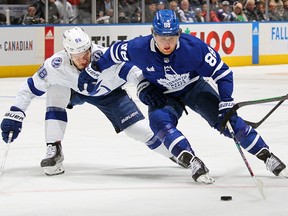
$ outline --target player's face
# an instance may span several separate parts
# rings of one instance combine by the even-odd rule
[[[91,53],[90,49],[86,51],[81,53],[75,54],[71,54],[71,58],[73,62],[77,69],[82,70],[88,66],[91,60]]]
[[[155,35],[155,42],[156,40],[157,47],[161,53],[165,54],[163,55],[168,55],[172,53],[175,49],[179,38],[179,36],[165,36]]]

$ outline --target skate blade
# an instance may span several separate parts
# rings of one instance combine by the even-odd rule
[[[203,183],[206,184],[212,184],[216,181],[207,173],[198,177],[197,182]]]
[[[47,176],[51,176],[63,174],[65,171],[64,166],[62,164],[58,164],[55,166],[47,167],[43,167],[44,172]]]
[[[283,177],[288,178],[288,169],[286,168],[282,170],[279,174],[279,176]]]

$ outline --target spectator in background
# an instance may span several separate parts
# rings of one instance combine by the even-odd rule
[[[113,4],[111,0],[104,0],[105,10],[106,11],[113,9]]]
[[[141,23],[142,21],[142,11],[140,7],[137,7],[135,11],[132,15],[131,17],[131,21],[129,22],[134,23]]]
[[[55,3],[56,0],[49,0],[48,3],[48,22],[54,24],[58,24],[63,22],[60,18],[60,14],[57,7]]]
[[[27,9],[27,14],[23,15],[21,18],[21,24],[23,25],[40,24],[44,23],[46,21],[43,18],[36,16],[36,9],[34,5],[29,5]]]
[[[76,23],[86,24],[90,24],[92,23],[91,12],[91,0],[80,0],[80,1],[77,7],[78,11],[75,11],[75,15],[76,17],[74,19]],[[97,6],[98,1],[96,1],[96,19],[100,18],[98,17],[100,10],[97,9],[98,4]]]
[[[228,21],[243,22],[247,22],[248,20],[246,16],[243,12],[243,7],[241,3],[238,3],[236,2],[233,7],[233,12],[231,13],[229,19],[228,17]]]
[[[246,5],[245,3],[245,7],[243,11],[246,16],[249,22],[250,21],[257,21],[259,20],[255,10],[256,10],[255,0],[247,0]]]
[[[151,0],[148,4],[148,8],[146,8],[145,13],[145,22],[147,23],[151,23],[153,20],[154,16],[156,13],[156,4],[152,1]]]
[[[113,22],[114,24],[114,12],[113,8],[111,8],[106,11],[106,16],[110,17],[108,19],[108,23],[112,24]]]
[[[107,14],[105,14],[109,9],[113,9],[113,5],[111,0],[97,0],[96,7],[98,11],[102,11],[104,12],[104,16]]]
[[[282,21],[283,19],[279,12],[277,10],[277,5],[275,1],[273,0],[271,0],[269,4],[268,17],[269,15],[269,21]]]
[[[184,14],[183,11],[181,11],[178,5],[178,2],[176,0],[172,0],[169,4],[169,9],[174,11],[178,19],[178,20],[182,21],[181,20],[186,18],[183,17],[182,18],[180,17],[185,15]],[[180,11],[181,13],[181,14],[179,13]]]
[[[121,23],[129,23],[130,22],[125,13],[126,12],[120,12],[119,15],[118,22]]]
[[[180,16],[180,22],[196,22],[195,14],[194,10],[190,7],[190,4],[188,0],[182,0],[180,3],[180,8],[179,12]]]
[[[119,18],[120,16],[120,12],[124,12],[125,16],[128,20],[128,22],[130,22],[130,18],[132,15],[133,10],[134,12],[134,8],[129,4],[128,0],[119,0]],[[123,18],[123,16],[120,17]]]
[[[287,21],[288,19],[288,0],[287,0],[283,2],[283,10],[284,8],[283,17],[282,15],[283,20]]]
[[[131,18],[132,16],[135,12],[139,6],[139,1],[137,0],[127,0],[128,4],[130,8],[130,10],[125,12],[126,15],[129,20],[129,22],[131,22]]]
[[[227,1],[223,1],[221,4],[221,5],[217,12],[218,19],[223,22],[224,21],[228,21],[228,19],[230,15],[231,11],[230,10],[230,3]]]
[[[266,17],[265,6],[265,0],[257,0],[256,2],[256,6],[255,13],[256,13],[258,17],[258,21],[265,21],[269,19]]]
[[[59,12],[59,19],[61,19],[63,23],[67,24],[72,22],[74,17],[74,13],[73,8],[70,2],[68,1],[66,1],[66,9],[63,1],[64,0],[55,0],[55,4]]]
[[[0,13],[0,25],[6,25],[6,16],[2,13]]]
[[[211,22],[220,22],[219,18],[218,17],[217,12],[219,8],[218,0],[209,0],[210,2],[210,13],[209,20],[206,21]]]
[[[206,23],[207,19],[207,3],[205,3],[207,2],[203,3],[201,8],[202,10],[202,17],[203,17]]]
[[[48,5],[48,23],[57,24],[57,23],[61,23],[60,16],[58,9],[55,3],[55,0],[49,0]],[[36,16],[41,18],[45,20],[45,5],[46,1],[44,0],[37,0],[33,5],[35,6],[36,10]]]
[[[279,16],[283,16],[284,10],[283,5],[284,5],[282,0],[274,0],[276,4],[278,13],[281,15]]]
[[[97,17],[98,17],[96,21],[97,24],[108,24],[113,23],[113,9],[108,9],[108,12],[107,10],[105,14],[103,11],[99,11],[99,13]]]
[[[156,11],[157,11],[161,10],[166,9],[166,5],[165,2],[160,0],[157,5],[156,7]]]
[[[105,20],[104,16],[104,12],[100,10],[96,17],[97,18],[96,21],[97,24],[104,24],[104,18]]]
[[[35,6],[36,10],[36,16],[41,18],[45,20],[45,0],[37,0],[32,4]]]
[[[196,8],[195,10],[195,14],[196,22],[205,22],[205,20],[202,13],[202,9],[200,8]]]

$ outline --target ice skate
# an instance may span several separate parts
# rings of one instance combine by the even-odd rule
[[[285,164],[277,157],[272,153],[271,152],[271,156],[268,158],[267,159],[266,164],[266,168],[276,176],[280,176],[288,178],[288,171]]]
[[[177,160],[181,162],[184,165],[191,169],[192,173],[192,177],[195,182],[201,182],[207,184],[211,184],[216,181],[209,175],[209,171],[208,169],[202,161],[197,157],[192,155],[190,152],[184,151],[178,156]]]
[[[169,158],[170,160],[184,168],[187,169],[189,168],[189,165],[184,163],[183,162],[178,160],[174,155],[173,157]]]
[[[191,162],[192,179],[193,178],[195,182],[201,182],[207,184],[211,184],[215,182],[215,180],[209,175],[209,171],[208,169],[203,162],[203,161],[198,158],[199,157],[194,156]]]
[[[276,176],[280,176],[288,178],[288,171],[285,164],[277,157],[267,149],[262,149],[257,155],[257,157],[265,162],[267,170],[268,170],[274,174]]]
[[[46,157],[41,161],[41,166],[43,169],[45,174],[49,176],[63,174],[65,171],[63,164],[62,166],[63,159],[64,161],[64,156],[62,152],[62,147],[60,142],[55,142],[57,143],[49,144],[47,147]]]

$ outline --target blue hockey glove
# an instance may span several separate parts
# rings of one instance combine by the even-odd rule
[[[142,102],[150,107],[154,108],[159,107],[163,107],[167,101],[165,96],[161,90],[154,85],[150,83],[146,80],[144,80],[140,82],[137,87],[137,94],[141,102]]]
[[[219,111],[218,115],[220,126],[221,124],[221,128],[220,132],[222,133],[225,129],[226,127],[226,123],[228,122],[224,122],[225,117],[228,112],[232,109],[234,105],[234,101],[223,101],[219,103]],[[226,120],[233,120],[231,121],[235,120],[236,115],[235,113],[231,115],[229,119]]]
[[[12,142],[16,139],[21,131],[22,127],[22,123],[24,119],[26,116],[24,112],[20,109],[14,106],[12,106],[9,111],[5,114],[1,124],[2,136],[3,140],[7,143],[9,138],[8,137],[10,132],[11,132],[12,130],[13,134],[11,141]]]
[[[78,87],[81,92],[85,90],[90,94],[94,94],[92,93],[95,92],[98,87],[97,84],[97,80],[100,74],[101,74],[98,70],[97,72],[97,67],[95,62],[91,62],[79,75],[78,80]]]

